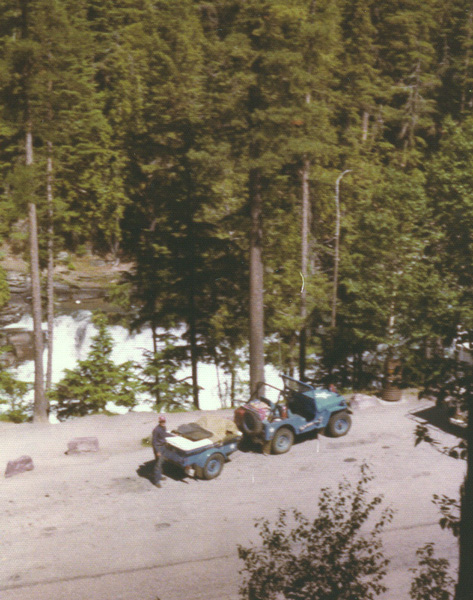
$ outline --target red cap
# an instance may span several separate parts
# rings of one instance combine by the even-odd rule
[[[160,416],[159,418],[159,422],[166,422],[166,418],[164,416]]]

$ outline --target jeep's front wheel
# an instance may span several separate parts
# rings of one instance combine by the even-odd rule
[[[331,416],[328,423],[327,428],[327,434],[331,437],[341,437],[347,434],[351,426],[352,421],[350,415],[346,412],[342,411]]]
[[[272,440],[271,447],[273,454],[279,455],[288,452],[292,446],[294,442],[294,434],[292,430],[286,427],[281,427],[275,434]]]

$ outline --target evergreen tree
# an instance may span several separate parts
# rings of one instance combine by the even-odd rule
[[[116,366],[112,360],[113,342],[107,327],[106,319],[100,315],[96,315],[94,321],[97,333],[92,340],[91,348],[86,359],[78,362],[77,366],[73,369],[66,369],[64,377],[55,387],[49,396],[55,403],[55,410],[59,421],[71,417],[104,412],[109,402],[132,409],[137,403],[136,395],[142,390],[142,385],[135,372],[135,366],[129,361]]]
[[[24,189],[29,188],[22,200],[27,209],[28,218],[29,248],[32,297],[32,311],[34,327],[34,356],[35,372],[34,395],[34,420],[40,422],[48,420],[48,404],[44,392],[42,315],[40,283],[37,208],[37,199],[34,192],[36,185],[34,167],[34,154],[33,137],[36,132],[36,125],[39,120],[36,111],[38,98],[41,93],[41,84],[36,72],[41,69],[41,42],[35,28],[36,21],[41,18],[43,7],[40,0],[31,3],[21,1],[16,4],[7,5],[7,14],[11,17],[10,28],[3,40],[5,55],[3,68],[6,75],[3,90],[9,101],[9,111],[4,114],[9,117],[12,131],[15,127],[18,136],[24,140],[24,157],[20,171],[23,181]]]
[[[383,4],[379,11],[378,33],[383,43],[380,49],[380,63],[383,77],[389,77],[389,102],[384,111],[386,119],[386,138],[399,151],[398,162],[401,167],[421,164],[423,147],[435,133],[436,103],[437,94],[440,84],[439,67],[435,44],[440,32],[438,17],[440,3],[435,0],[428,5],[421,5],[412,0],[401,3],[394,0]]]

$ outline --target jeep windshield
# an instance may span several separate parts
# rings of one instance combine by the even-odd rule
[[[284,391],[290,391],[300,393],[305,393],[314,389],[311,385],[304,383],[287,376],[281,375],[284,383]]]

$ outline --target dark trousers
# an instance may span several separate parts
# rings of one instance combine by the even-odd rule
[[[156,484],[160,483],[160,482],[162,478],[162,474],[164,458],[162,453],[157,454],[156,452],[155,455],[155,461],[153,471],[153,483]]]

